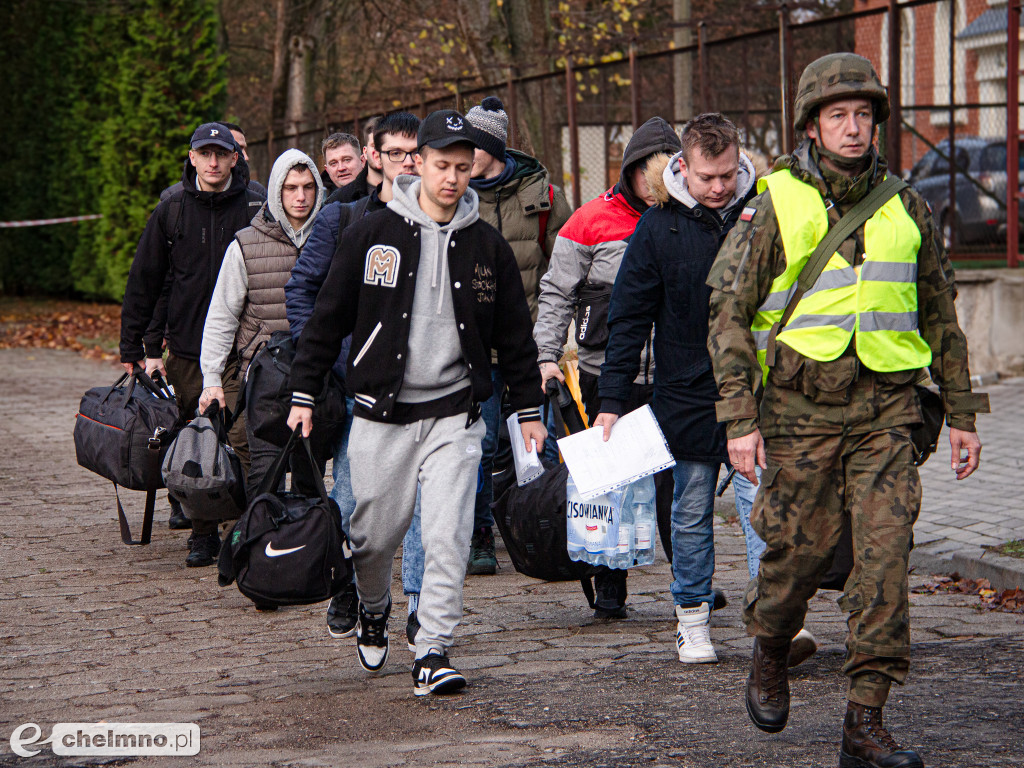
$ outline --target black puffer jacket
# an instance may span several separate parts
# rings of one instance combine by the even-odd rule
[[[177,356],[199,361],[205,318],[226,249],[238,231],[248,226],[265,199],[248,189],[242,172],[237,165],[233,170],[230,188],[222,192],[207,192],[196,189],[196,169],[186,160],[181,189],[159,203],[148,221],[138,245],[128,278],[122,308],[120,351],[122,362],[140,361],[145,356],[160,357],[159,349],[144,350],[143,337],[152,320],[166,280],[168,285],[167,306],[167,340],[169,350]]]
[[[625,252],[614,284],[609,313],[610,334],[599,384],[603,412],[622,414],[640,365],[641,352],[654,324],[655,388],[652,407],[676,460],[718,462],[727,460],[725,430],[716,420],[715,403],[719,397],[707,346],[710,288],[704,283],[724,239],[740,217],[745,203],[755,193],[753,167],[742,165],[737,200],[722,213],[703,206],[691,197],[683,183],[660,184],[662,204],[651,208],[642,216]],[[668,162],[670,170],[678,165],[678,154]],[[657,181],[652,169],[648,168],[648,182]],[[651,183],[655,195],[660,191]],[[671,170],[665,176],[675,177]]]

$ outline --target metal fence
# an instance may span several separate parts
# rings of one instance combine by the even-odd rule
[[[861,10],[812,21],[797,20],[784,2],[778,8],[778,26],[731,37],[714,38],[714,18],[691,25],[693,43],[660,52],[629,55],[616,62],[575,67],[571,56],[564,70],[525,78],[510,74],[504,82],[452,92],[401,107],[422,115],[439,108],[467,109],[491,93],[502,98],[510,117],[510,144],[535,154],[562,183],[575,206],[600,194],[618,179],[623,151],[635,127],[653,115],[661,115],[679,127],[695,113],[723,111],[739,126],[746,147],[768,161],[792,149],[799,138],[792,129],[792,103],[801,70],[816,57],[835,51],[855,51],[871,60],[890,93],[892,116],[879,130],[879,145],[891,168],[908,178],[928,201],[950,249],[961,259],[1005,258],[1010,266],[1018,265],[1019,199],[1024,173],[1019,154],[1018,81],[1018,55],[1020,0],[1002,3],[985,0],[861,0]],[[354,112],[349,120],[321,121],[321,128],[294,136],[276,137],[271,133],[248,144],[254,170],[265,176],[275,155],[293,145],[319,158],[319,141],[332,129],[357,133],[363,116]]]

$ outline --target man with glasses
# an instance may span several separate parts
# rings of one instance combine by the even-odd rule
[[[394,180],[401,174],[417,175],[415,159],[419,118],[407,112],[395,112],[380,118],[374,136],[373,161],[382,167],[383,180],[368,196],[348,204],[334,203],[327,205],[320,213],[285,288],[287,314],[293,338],[297,339],[313,311],[317,296],[326,278],[340,238],[346,227],[371,213],[384,209],[392,199]],[[347,450],[355,399],[349,391],[346,398],[347,416],[346,425],[335,446],[333,466],[334,486],[331,493],[341,510],[343,528],[347,535],[355,501],[351,488]],[[423,569],[423,552],[419,534],[418,509],[403,548],[403,591],[410,597],[407,633],[411,644],[418,627],[416,612]],[[327,621],[329,634],[336,639],[348,637],[354,632],[358,613],[358,602],[354,583],[333,598],[328,608]],[[332,371],[344,382],[349,345],[347,338]]]
[[[248,188],[239,166],[235,140],[227,126],[209,122],[195,129],[182,176],[182,189],[159,203],[147,222],[130,269],[123,302],[120,345],[121,361],[129,373],[137,364],[150,373],[160,370],[174,387],[181,415],[189,419],[195,412],[204,383],[199,361],[205,320],[225,251],[238,231],[248,226],[265,199]],[[213,565],[220,546],[216,522],[195,520],[186,565],[192,567]],[[151,325],[166,282],[166,334],[168,354],[165,367],[159,338],[154,345],[147,330]],[[238,389],[238,378],[225,379],[225,395],[228,407],[234,407]],[[226,365],[229,370],[237,363],[231,358]]]

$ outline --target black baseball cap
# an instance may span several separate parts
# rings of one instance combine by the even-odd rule
[[[468,143],[475,148],[479,145],[476,139],[476,131],[460,112],[453,110],[438,110],[427,116],[420,125],[417,138],[419,148],[426,146],[433,148],[442,148],[458,142]]]
[[[204,146],[213,145],[235,152],[236,146],[234,138],[228,127],[220,123],[207,123],[199,126],[193,134],[190,144],[191,149],[197,149]]]

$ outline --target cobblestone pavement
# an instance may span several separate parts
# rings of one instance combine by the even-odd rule
[[[1024,540],[1024,455],[1021,438],[1024,433],[1024,378],[1014,378],[999,383],[975,388],[989,393],[992,413],[979,415],[977,426],[983,445],[981,466],[969,480],[958,482],[950,468],[950,449],[945,428],[936,453],[921,469],[925,495],[922,512],[914,531],[917,549],[913,562],[937,568],[944,559],[970,576],[990,578],[1002,588],[1024,587],[1024,560],[998,556],[983,549],[1013,540]]]
[[[71,435],[78,400],[84,390],[116,377],[115,368],[59,352],[0,350],[0,765],[430,766],[835,766],[844,691],[841,674],[845,624],[830,591],[814,597],[806,624],[821,641],[821,651],[793,674],[793,713],[786,731],[770,737],[749,725],[741,697],[751,648],[739,622],[739,600],[746,582],[742,539],[725,499],[716,522],[717,581],[732,602],[713,616],[712,633],[721,661],[716,665],[683,666],[675,660],[668,565],[663,561],[630,573],[630,619],[613,623],[593,620],[577,585],[540,583],[515,573],[502,550],[500,574],[466,581],[466,616],[451,656],[471,680],[462,696],[418,700],[411,692],[411,655],[401,641],[405,613],[396,588],[392,655],[382,675],[367,675],[356,664],[353,642],[328,638],[321,605],[258,614],[235,588],[220,589],[213,568],[185,569],[185,533],[166,529],[167,502],[160,502],[152,545],[128,548],[120,543],[111,485],[76,466]],[[898,738],[921,749],[929,766],[1024,766],[1024,624],[1020,615],[983,611],[972,596],[913,594],[914,660],[908,685],[893,692],[887,717]],[[202,752],[195,758],[57,759],[47,748],[30,760],[14,757],[6,741],[18,724],[35,722],[47,736],[55,722],[195,722],[202,728]],[[972,480],[939,494],[944,505],[955,492],[975,515],[999,498]],[[986,460],[995,465],[1003,452],[996,434],[1002,426],[1008,444],[1014,429],[991,418],[982,424]],[[130,520],[140,520],[141,493],[126,493]],[[936,496],[929,473],[926,480],[926,506]]]

